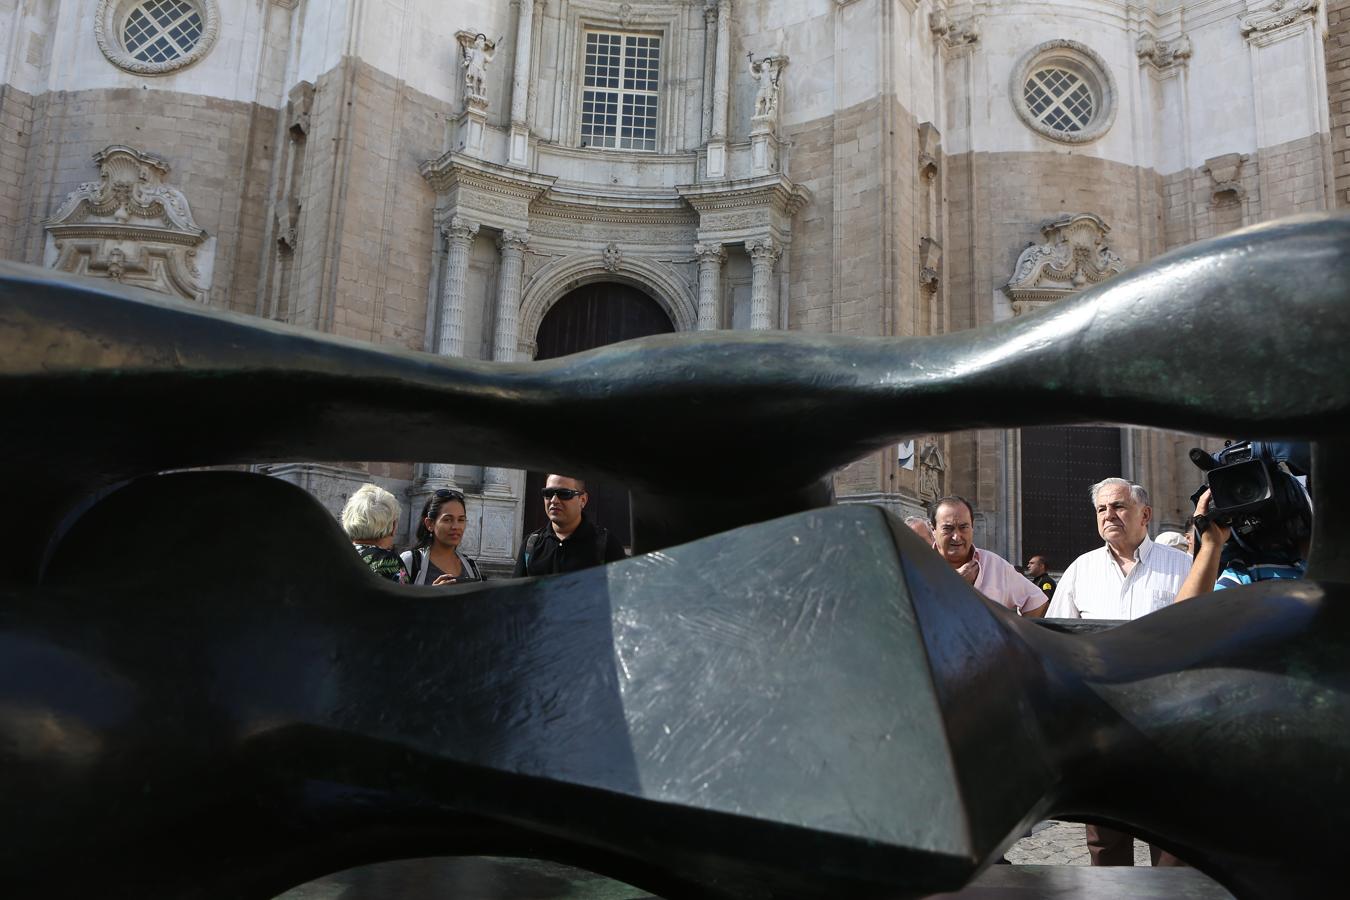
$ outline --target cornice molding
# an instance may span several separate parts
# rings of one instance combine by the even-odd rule
[[[419,167],[419,172],[437,193],[444,193],[461,186],[530,202],[538,198],[554,184],[556,177],[537,174],[512,167],[491,163],[450,150],[437,159],[424,161]]]
[[[683,198],[701,214],[750,207],[770,206],[792,217],[812,200],[810,193],[805,187],[794,183],[780,173],[751,179],[677,186],[677,190]]]

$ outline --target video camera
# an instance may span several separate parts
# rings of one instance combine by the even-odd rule
[[[1232,554],[1250,564],[1269,562],[1293,562],[1301,557],[1301,548],[1311,535],[1312,510],[1308,491],[1295,476],[1307,477],[1310,472],[1310,451],[1307,444],[1242,441],[1229,443],[1214,455],[1196,447],[1189,452],[1191,461],[1206,473],[1206,482],[1190,497],[1194,504],[1206,488],[1212,493],[1208,519],[1232,528]]]

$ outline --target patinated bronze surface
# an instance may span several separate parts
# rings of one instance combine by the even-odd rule
[[[0,579],[0,863],[10,894],[261,898],[325,872],[396,856],[496,853],[574,862],[666,897],[912,897],[960,887],[1035,820],[1048,814],[1123,825],[1201,867],[1243,898],[1329,896],[1339,888],[1337,836],[1350,824],[1350,612],[1344,507],[1350,323],[1350,220],[1327,218],[1272,223],[1174,254],[1050,311],[983,330],[919,342],[730,334],[647,339],[547,363],[498,366],[395,353],[6,267],[0,285],[0,395],[12,426],[1,453],[18,480],[3,528],[11,564]],[[1104,633],[1064,634],[1031,625],[983,602],[913,536],[873,508],[823,508],[830,469],[907,432],[1034,423],[1112,420],[1255,437],[1317,437],[1314,580],[1242,589],[1189,602]],[[325,458],[447,459],[616,475],[636,486],[637,539],[661,551],[571,576],[432,592],[382,583],[361,566],[330,516],[298,489],[265,477],[223,472],[136,477],[183,466]]]

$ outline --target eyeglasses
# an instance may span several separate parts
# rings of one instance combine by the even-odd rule
[[[565,488],[545,488],[541,491],[542,497],[546,500],[557,497],[565,501],[570,501],[585,492],[580,490]]]

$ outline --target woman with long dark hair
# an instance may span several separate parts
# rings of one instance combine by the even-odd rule
[[[412,584],[433,586],[483,580],[476,562],[459,550],[467,525],[467,510],[464,495],[456,490],[440,489],[433,492],[425,504],[416,531],[418,544],[402,554],[401,558]]]

